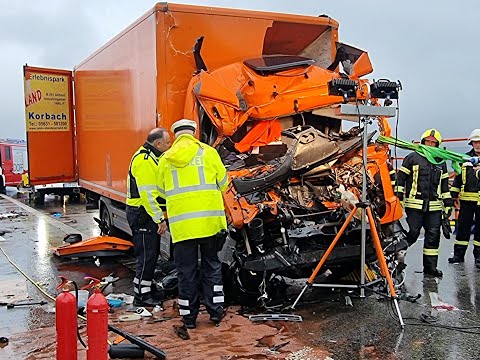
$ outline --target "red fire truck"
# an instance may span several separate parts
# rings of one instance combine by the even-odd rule
[[[0,164],[3,176],[1,181],[3,180],[5,186],[16,186],[22,182],[22,175],[28,172],[28,165],[26,141],[22,140],[4,139],[0,139]]]

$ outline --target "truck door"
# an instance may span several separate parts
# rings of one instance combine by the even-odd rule
[[[11,145],[7,144],[3,144],[1,147],[1,153],[2,151],[1,157],[2,161],[1,166],[2,164],[3,174],[5,175],[5,179],[6,185],[11,185],[14,183],[13,174],[13,157]]]
[[[24,146],[14,145],[12,146],[13,154],[13,171],[14,177],[16,184],[20,183],[22,179],[22,174],[24,174],[27,168],[25,161],[26,155],[25,157],[26,149]]]
[[[49,69],[24,66],[24,79],[25,111],[27,138],[29,181],[31,185],[36,185],[63,182],[71,182],[77,180],[74,121],[72,72],[67,70]]]

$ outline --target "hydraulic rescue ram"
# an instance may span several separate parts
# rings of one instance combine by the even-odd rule
[[[159,349],[137,337],[134,336],[115,327],[111,325],[108,325],[108,329],[113,332],[123,337],[129,341],[133,344],[134,344],[149,352],[157,357],[162,360],[166,358],[166,354],[163,350]]]

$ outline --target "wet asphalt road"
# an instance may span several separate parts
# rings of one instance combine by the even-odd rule
[[[345,306],[344,301],[345,293],[328,291],[328,297],[324,292],[308,293],[308,299],[324,298],[329,299],[317,304],[299,306],[297,312],[305,318],[296,336],[302,337],[310,346],[329,350],[332,359],[480,359],[480,334],[471,334],[431,327],[410,325],[423,314],[436,316],[438,324],[454,326],[480,326],[476,304],[479,299],[477,293],[480,271],[474,267],[472,253],[469,247],[466,263],[453,265],[446,263],[453,249],[453,240],[442,239],[440,251],[439,268],[445,272],[442,279],[424,279],[421,264],[423,243],[421,239],[407,251],[406,290],[413,295],[420,294],[421,298],[415,303],[400,301],[400,308],[407,324],[404,332],[392,317],[389,302],[378,300],[376,295],[361,299],[350,293],[354,306]],[[103,277],[113,272],[122,279],[115,285],[115,291],[131,293],[130,286],[133,274],[129,269],[115,261],[103,261],[99,267],[90,260],[76,260],[60,261],[51,254],[51,247],[61,245],[65,230],[60,229],[43,217],[30,214],[5,199],[0,199],[0,214],[15,211],[26,214],[15,219],[0,219],[0,231],[6,231],[0,241],[0,245],[11,258],[29,275],[44,286],[50,294],[54,294],[58,275],[62,274],[83,284],[83,276]],[[0,306],[0,336],[9,336],[22,331],[54,325],[54,315],[48,313],[50,305],[40,307],[21,308],[10,310]],[[93,219],[97,212],[86,212],[81,204],[68,204],[64,209],[62,202],[49,197],[45,207],[37,209],[46,216],[52,218],[54,213],[62,214],[57,220],[90,236],[97,235],[98,231]],[[0,253],[0,283],[6,281],[24,283],[23,279]],[[439,312],[431,309],[429,292],[436,292],[444,302],[456,306],[460,311]],[[41,296],[33,286],[27,285],[28,293],[33,299],[40,300]]]
[[[352,294],[353,307],[345,305],[344,297],[345,293],[339,293],[331,297],[332,301],[302,308],[299,312],[305,319],[303,325],[312,345],[323,346],[330,350],[334,360],[363,359],[405,359],[432,360],[455,359],[480,359],[480,322],[477,305],[480,300],[477,290],[479,285],[480,270],[475,269],[471,246],[468,250],[465,264],[448,264],[447,258],[451,256],[453,249],[453,240],[441,239],[439,267],[445,273],[442,279],[423,277],[422,257],[423,239],[419,239],[407,252],[406,261],[407,265],[405,287],[407,292],[412,295],[420,294],[421,298],[415,303],[400,300],[400,308],[406,324],[404,332],[394,318],[390,303],[384,300],[379,300],[377,295],[370,296],[365,299],[360,299]],[[478,329],[468,329],[472,334],[426,326],[418,326],[423,323],[418,320],[422,314],[435,316],[437,321],[434,325],[446,325],[458,327],[478,326]],[[437,294],[444,302],[457,307],[459,311],[447,311],[443,312],[432,309],[430,298],[432,292]]]
[[[64,208],[61,199],[53,197],[47,197],[45,206],[36,209],[46,217],[40,217],[31,214],[7,200],[0,199],[0,214],[8,213],[14,211],[22,215],[13,219],[0,219],[0,233],[5,232],[0,240],[0,246],[18,266],[34,280],[43,286],[49,294],[56,296],[57,292],[55,288],[59,283],[58,275],[65,276],[82,286],[87,283],[83,278],[87,276],[102,278],[113,272],[121,279],[115,283],[115,292],[131,293],[131,281],[133,276],[130,270],[114,260],[102,260],[100,266],[95,265],[93,259],[61,260],[52,254],[51,248],[62,244],[67,229],[54,226],[60,222],[72,228],[72,232],[80,232],[87,236],[97,236],[100,232],[92,217],[98,216],[97,211],[87,212],[83,204],[67,204]],[[0,307],[0,328],[3,336],[27,330],[54,325],[54,316],[49,313],[53,305],[49,304],[41,307],[24,307],[7,310],[6,307]],[[4,255],[0,253],[0,283],[10,287],[15,283],[27,288],[29,298],[36,301],[44,299],[37,289],[25,280],[9,263]],[[27,198],[23,196],[15,199],[23,203],[27,203]],[[52,219],[47,222],[46,218]]]

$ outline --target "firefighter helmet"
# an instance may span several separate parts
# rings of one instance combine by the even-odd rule
[[[480,141],[480,129],[474,129],[471,133],[468,139],[469,140],[469,144],[472,145],[472,141]]]
[[[421,139],[421,143],[424,144],[425,140],[429,140],[436,141],[438,146],[441,144],[442,140],[442,139],[441,135],[439,131],[435,129],[428,129],[422,134]]]

